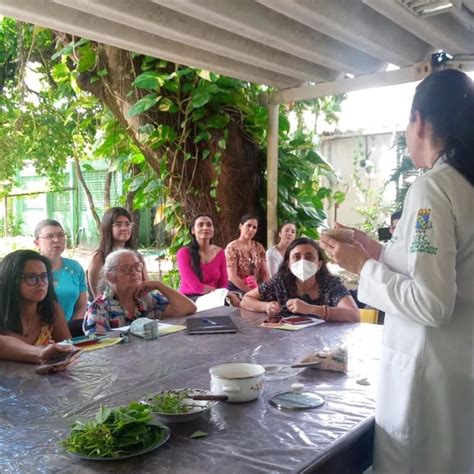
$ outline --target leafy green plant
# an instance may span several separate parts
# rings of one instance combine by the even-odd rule
[[[358,195],[364,203],[364,206],[359,206],[354,210],[363,218],[358,227],[362,230],[372,236],[377,238],[377,229],[384,226],[386,217],[390,213],[392,208],[383,201],[383,189],[373,188],[371,184],[371,177],[374,176],[376,171],[370,157],[370,153],[365,153],[362,142],[360,139],[353,157],[353,171],[352,176],[354,185]],[[365,173],[369,180],[369,184],[365,185],[362,179],[362,173]]]
[[[188,413],[190,410],[189,404],[188,404],[183,401],[189,397],[188,393],[184,391],[178,393],[171,391],[167,391],[162,393],[154,395],[149,401],[149,405],[153,412],[164,414],[181,414]]]
[[[156,444],[166,436],[163,428],[156,424],[151,424],[152,418],[150,409],[144,405],[133,401],[128,406],[111,409],[101,405],[93,421],[84,423],[80,421],[75,422],[68,437],[60,442],[68,451],[93,458],[113,458],[132,453],[149,447]]]
[[[407,149],[405,133],[397,133],[395,137],[394,142],[392,147],[396,149],[397,165],[389,179],[388,182],[394,182],[396,186],[396,196],[394,210],[402,209],[406,195],[412,181],[415,177],[420,175],[424,171],[416,169],[408,153]]]

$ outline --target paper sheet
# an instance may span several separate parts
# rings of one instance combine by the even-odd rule
[[[159,336],[163,336],[169,334],[181,331],[187,328],[185,327],[187,326],[180,325],[176,325],[165,323],[160,323],[162,322],[158,323],[159,331]]]
[[[225,304],[225,299],[228,293],[228,289],[217,289],[207,294],[200,297],[195,301],[197,308],[197,312],[224,306]]]
[[[295,331],[320,324],[324,323],[326,321],[322,320],[314,320],[316,321],[305,324],[299,324],[297,325],[285,323],[277,324],[266,324],[262,322],[260,325],[262,327],[273,329],[285,330],[290,331]]]
[[[91,351],[111,346],[119,343],[124,339],[121,337],[116,337],[118,338],[112,337],[114,338],[107,338],[96,344],[85,346],[80,348],[84,351]]]

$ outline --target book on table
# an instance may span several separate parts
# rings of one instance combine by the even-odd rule
[[[186,320],[186,325],[188,334],[202,334],[225,333],[233,333],[237,332],[237,328],[230,316],[214,316],[204,317],[194,316],[196,317],[191,317]]]

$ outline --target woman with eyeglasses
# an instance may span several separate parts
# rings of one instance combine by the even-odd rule
[[[314,316],[331,322],[360,321],[360,314],[356,304],[339,277],[331,274],[327,268],[322,250],[314,240],[302,236],[290,243],[286,250],[285,255],[277,273],[270,281],[263,283],[257,288],[252,290],[245,295],[241,303],[241,307],[252,311],[265,312],[270,316],[289,316],[295,314]]]
[[[93,254],[86,273],[89,296],[91,301],[97,297],[100,292],[98,286],[100,273],[105,261],[106,257],[113,251],[124,248],[136,250],[136,245],[133,233],[133,224],[131,215],[128,210],[122,207],[112,207],[105,212],[102,218],[100,228],[100,240],[98,249]],[[142,258],[143,268],[142,276],[144,281],[149,278]]]
[[[95,299],[88,309],[84,323],[84,331],[85,335],[96,334],[104,334],[112,329],[127,325],[139,317],[145,317],[156,319],[188,315],[196,312],[196,307],[190,299],[157,280],[143,280],[143,262],[136,250],[122,249],[111,253],[106,257],[101,276],[104,289],[103,293]]]
[[[38,223],[34,230],[35,244],[41,254],[48,258],[51,264],[53,277],[53,283],[56,295],[63,311],[71,332],[74,336],[78,336],[82,334],[82,321],[86,311],[87,301],[85,273],[82,267],[77,261],[68,258],[62,257],[66,244],[66,235],[62,226],[58,221],[51,219],[44,219]]]
[[[265,249],[261,244],[253,240],[258,228],[258,218],[250,214],[246,214],[241,218],[239,226],[239,237],[227,245],[225,249],[225,254],[227,265],[228,281],[229,279],[228,289],[242,294],[258,286],[258,284],[268,280],[269,276],[266,260]]]
[[[57,301],[52,282],[52,275],[50,262],[47,258],[32,250],[18,250],[7,255],[0,264],[0,359],[41,364],[56,354],[70,351],[74,347],[55,344],[71,337],[63,312]]]

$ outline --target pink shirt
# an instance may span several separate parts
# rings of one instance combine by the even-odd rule
[[[207,263],[201,262],[201,267],[203,278],[202,283],[194,272],[191,266],[191,259],[188,247],[182,247],[177,253],[177,263],[181,280],[178,291],[183,294],[190,295],[194,294],[203,295],[205,285],[215,288],[227,288],[228,280],[225,255],[224,250],[220,249],[214,259]]]

